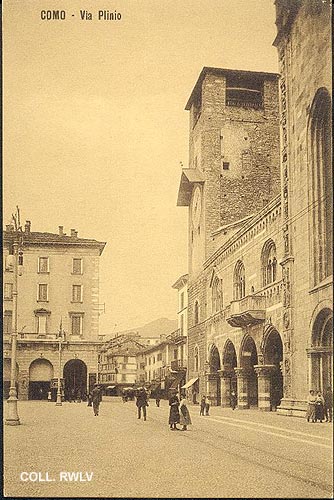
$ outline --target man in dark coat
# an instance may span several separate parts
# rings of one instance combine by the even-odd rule
[[[94,416],[98,416],[99,412],[99,406],[102,400],[102,393],[99,385],[97,384],[95,384],[92,393],[92,402],[93,406]]]
[[[138,409],[138,419],[142,418],[141,417],[141,409],[143,413],[143,418],[145,422],[146,420],[146,414],[147,416],[146,408],[148,405],[147,398],[147,394],[145,390],[145,389],[140,387],[137,392],[136,399],[136,405]]]

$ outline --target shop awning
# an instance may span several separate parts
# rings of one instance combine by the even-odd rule
[[[186,384],[182,386],[182,389],[186,389],[192,386],[198,379],[198,377],[194,378],[193,378],[189,380]]]
[[[109,385],[111,386],[107,386],[107,389],[113,389],[117,386],[113,385]]]

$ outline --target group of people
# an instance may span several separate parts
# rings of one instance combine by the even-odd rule
[[[180,430],[185,431],[187,430],[187,426],[192,424],[190,415],[189,411],[187,407],[187,402],[186,398],[185,393],[182,393],[179,400],[176,389],[170,391],[171,394],[169,400],[170,411],[169,414],[169,425],[171,430]],[[177,428],[177,424],[182,425],[182,429]]]
[[[333,395],[332,390],[328,387],[324,395],[319,391],[310,390],[307,400],[308,404],[307,413],[306,417],[308,422],[314,423],[318,421],[321,422],[325,419],[326,422],[332,422]]]
[[[203,395],[200,402],[200,416],[209,416],[210,405],[210,401],[208,397],[204,395]]]

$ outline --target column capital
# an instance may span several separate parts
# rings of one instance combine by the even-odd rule
[[[257,375],[260,376],[269,376],[274,370],[275,372],[276,367],[275,365],[254,365],[254,369]]]
[[[240,367],[235,367],[234,370],[238,378],[247,377],[250,373],[250,368]]]
[[[233,376],[234,372],[233,368],[231,367],[229,367],[225,366],[227,367],[222,367],[222,369],[217,371],[218,374],[220,378],[229,378]]]

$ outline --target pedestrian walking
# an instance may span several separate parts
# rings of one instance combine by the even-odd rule
[[[169,399],[170,412],[169,413],[169,421],[170,429],[173,430],[178,430],[176,424],[180,422],[179,403],[180,405],[179,400],[175,391],[171,391],[171,396]]]
[[[235,409],[237,405],[237,396],[235,391],[233,389],[231,392],[230,400],[230,404],[232,408],[232,410],[236,410]]]
[[[92,401],[94,416],[98,416],[99,414],[99,407],[102,400],[102,393],[99,385],[98,384],[94,384],[94,388],[92,392]]]
[[[204,416],[205,408],[205,406],[206,402],[205,404],[206,397],[204,396],[202,396],[200,404],[200,416]]]
[[[141,411],[143,414],[143,420],[146,421],[147,414],[147,410],[146,409],[148,405],[147,397],[147,393],[143,387],[139,387],[137,392],[136,399],[136,404],[138,411],[138,419],[141,419]]]
[[[205,399],[205,415],[208,416],[209,416],[210,402],[209,398],[207,396]]]
[[[52,401],[52,397],[51,390],[49,390],[47,394],[47,398],[50,403]]]
[[[156,402],[156,406],[159,407],[160,407],[160,397],[156,397],[155,402]]]
[[[189,411],[187,405],[187,401],[185,395],[182,395],[179,408],[180,414],[180,425],[182,425],[182,431],[186,431],[187,430],[187,426],[192,424],[192,423]]]
[[[318,421],[322,422],[324,419],[324,407],[325,403],[324,398],[321,392],[322,391],[318,391],[316,396],[315,407],[315,419],[316,423]]]
[[[310,390],[309,393],[307,400],[308,405],[306,417],[308,423],[311,419],[312,424],[313,423],[315,422],[315,408],[316,398],[315,394],[313,390]]]
[[[324,402],[325,400],[324,410],[325,414],[326,422],[332,422],[332,418],[333,400],[333,394],[330,386],[329,386],[326,391],[324,395]]]

